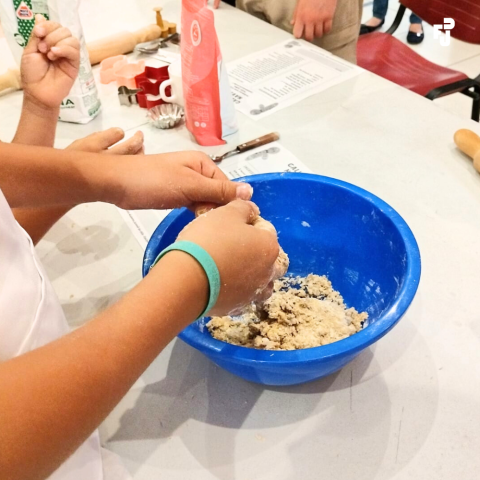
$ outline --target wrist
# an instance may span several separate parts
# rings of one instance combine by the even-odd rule
[[[24,92],[22,111],[30,115],[33,115],[44,120],[53,120],[56,122],[59,116],[60,106],[56,107],[47,106],[40,102],[34,97],[29,94],[28,92]]]
[[[171,298],[174,304],[178,304],[178,308],[173,312],[178,321],[182,324],[182,328],[198,318],[207,305],[209,298],[209,284],[207,276],[201,265],[190,255],[181,251],[173,250],[164,255],[152,269],[146,278],[155,279],[165,291],[165,295]]]
[[[45,106],[26,91],[24,95],[21,116],[13,142],[26,145],[33,145],[38,146],[53,147],[55,139],[55,132],[59,114],[59,108],[53,108]]]
[[[100,198],[97,200],[103,202],[112,204],[120,208],[126,209],[129,207],[124,203],[126,186],[132,177],[132,159],[128,156],[114,155],[102,155],[102,161],[97,163],[98,167],[100,171],[97,177],[97,182],[99,189]],[[136,158],[134,162],[139,162]],[[133,168],[136,168],[134,164]]]

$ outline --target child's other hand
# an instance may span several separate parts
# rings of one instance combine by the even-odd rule
[[[184,228],[177,240],[186,240],[196,243],[206,250],[213,258],[219,270],[221,279],[221,290],[217,303],[210,313],[216,315],[235,314],[241,312],[243,308],[251,302],[265,300],[271,293],[271,283],[275,274],[275,263],[279,253],[279,246],[274,229],[268,230],[253,227],[252,224],[259,214],[258,206],[249,201],[236,200],[225,206],[212,210],[196,219]]]
[[[232,182],[226,176],[206,154],[196,151],[187,151],[156,155],[147,155],[136,161],[124,158],[115,161],[116,168],[113,174],[113,181],[109,182],[109,189],[103,192],[107,201],[125,209],[143,209],[148,208],[167,209],[186,206],[195,210],[201,202],[217,206],[226,204],[238,198],[249,201],[253,192],[250,186],[245,184]]]
[[[124,139],[125,135],[123,130],[119,128],[110,128],[110,129],[94,133],[81,139],[76,140],[67,148],[84,152],[99,153],[105,153],[117,155],[140,155],[144,154],[144,134],[140,131],[136,132],[133,136],[122,142],[120,141]]]
[[[55,109],[59,107],[63,99],[68,95],[78,74],[80,59],[80,45],[78,40],[72,36],[71,31],[54,22],[48,21],[41,15],[36,15],[36,24],[32,32],[30,40],[23,53],[21,64],[22,83],[26,100],[34,102],[44,108]]]

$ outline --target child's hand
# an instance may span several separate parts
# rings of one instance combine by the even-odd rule
[[[337,4],[337,0],[297,0],[297,4],[291,24],[294,26],[293,33],[296,38],[304,38],[308,41],[312,41],[316,38],[319,38],[329,33],[332,27],[333,19]]]
[[[63,99],[68,95],[78,74],[80,59],[80,45],[78,40],[72,36],[71,31],[54,22],[46,21],[42,15],[36,15],[36,24],[32,32],[30,40],[23,53],[21,65],[22,84],[26,100],[34,102],[44,108],[55,109],[59,107]]]
[[[147,208],[166,209],[175,208],[184,206],[195,209],[199,203],[209,203],[217,205],[223,205],[237,198],[249,200],[253,192],[249,185],[229,181],[225,175],[208,156],[201,152],[195,151],[155,155],[147,155],[136,161],[124,157],[115,160],[115,170],[112,174],[113,182],[108,185],[104,193],[106,200],[124,209],[143,209]]]
[[[125,135],[124,131],[119,128],[111,128],[104,131],[94,133],[81,139],[76,140],[67,148],[80,151],[96,153],[105,153],[117,155],[139,155],[144,154],[144,134],[140,131],[136,132],[132,137],[125,141],[117,143],[124,139]]]
[[[258,207],[252,202],[237,200],[227,205],[211,211],[199,217],[185,227],[178,237],[178,240],[186,240],[196,243],[206,250],[213,258],[219,270],[221,279],[221,289],[219,299],[210,314],[219,315],[234,314],[240,312],[242,308],[251,302],[264,300],[272,293],[269,285],[275,276],[275,262],[280,251],[275,231],[252,227],[252,223],[259,215]]]

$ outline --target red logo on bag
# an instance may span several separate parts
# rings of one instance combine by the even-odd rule
[[[191,30],[191,39],[194,46],[198,46],[201,42],[201,31],[200,26],[197,20],[192,21]]]
[[[22,2],[16,12],[17,17],[20,19],[25,20],[29,20],[33,19],[34,16],[32,10],[23,2]]]

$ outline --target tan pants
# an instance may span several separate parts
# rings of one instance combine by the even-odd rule
[[[356,64],[356,47],[359,33],[363,4],[363,0],[338,0],[336,11],[334,17],[332,29],[330,33],[313,41],[314,44],[331,52],[336,55]],[[288,32],[292,33],[293,27],[290,23],[296,4],[296,0],[237,0],[237,7],[244,11],[272,24]]]

